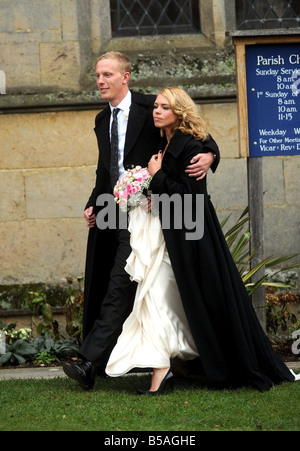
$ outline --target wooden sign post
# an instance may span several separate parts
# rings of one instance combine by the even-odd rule
[[[264,259],[264,226],[262,157],[273,156],[300,155],[300,30],[281,30],[243,31],[230,33],[235,47],[238,101],[240,157],[247,157],[248,195],[248,201],[250,218],[250,231],[251,235],[250,252],[256,251],[251,263],[252,268]],[[265,291],[262,287],[252,295],[252,302],[262,325],[265,330],[266,322],[266,310]],[[253,277],[253,282],[261,279],[265,273],[264,267]]]

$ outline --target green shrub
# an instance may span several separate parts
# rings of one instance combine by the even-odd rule
[[[276,282],[269,282],[267,273],[259,280],[255,282],[250,281],[254,275],[263,267],[268,268],[277,267],[283,263],[297,256],[299,254],[293,254],[281,257],[273,258],[270,256],[261,261],[254,267],[250,269],[249,268],[256,251],[250,253],[249,246],[251,235],[248,230],[244,231],[244,229],[250,219],[248,215],[248,207],[246,207],[236,224],[225,233],[224,234],[231,253],[237,267],[250,297],[261,285],[279,288],[295,288],[292,286],[284,283]],[[299,262],[285,267],[278,270],[277,274],[300,266]],[[227,222],[230,216],[229,214],[221,224],[222,229]]]
[[[26,363],[27,361],[31,361],[33,357],[36,353],[36,350],[31,343],[23,339],[17,339],[14,343],[10,344],[6,344],[6,353],[0,356],[0,364],[13,364],[13,365],[17,364],[22,365]]]
[[[60,339],[56,340],[52,338],[50,333],[48,332],[40,336],[29,340],[23,339],[19,339],[10,344],[11,343],[6,343],[4,354],[0,355],[0,364],[24,365],[25,363],[36,362],[47,363],[71,356],[76,355],[78,349],[75,338]]]

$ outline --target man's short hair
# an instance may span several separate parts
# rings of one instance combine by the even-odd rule
[[[127,56],[120,52],[113,51],[109,51],[99,57],[97,62],[106,59],[116,59],[118,63],[118,66],[120,70],[120,72],[124,73],[127,72],[131,73],[131,63]]]

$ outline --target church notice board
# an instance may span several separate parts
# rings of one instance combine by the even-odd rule
[[[237,79],[239,106],[240,153],[242,157],[254,157],[300,155],[300,31],[298,30],[291,34],[286,35],[281,33],[272,35],[266,34],[251,36],[234,36],[233,41],[236,47]]]

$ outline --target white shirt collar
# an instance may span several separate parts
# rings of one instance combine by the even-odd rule
[[[124,98],[117,107],[118,108],[124,111],[129,110],[132,102],[132,96],[131,91],[128,91],[128,92]],[[115,107],[113,107],[110,104],[111,113]]]

